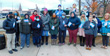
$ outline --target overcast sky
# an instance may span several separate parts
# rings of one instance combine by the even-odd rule
[[[45,7],[49,9],[57,9],[58,4],[60,4],[59,0],[0,0],[0,9],[2,7],[2,9],[12,9],[13,6],[13,9],[18,9],[19,8],[19,5],[21,3],[21,5],[23,10],[26,10],[26,9],[35,9],[35,6],[37,4],[40,10],[41,8]],[[72,7],[72,5],[74,3],[78,4],[77,0],[66,0],[62,2],[62,4],[64,8],[67,8],[67,7]],[[12,5],[14,5],[12,6]],[[2,4],[2,5],[1,5]]]

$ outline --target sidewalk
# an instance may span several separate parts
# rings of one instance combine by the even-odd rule
[[[24,49],[20,50],[19,46],[17,49],[18,49],[18,52],[14,52],[13,54],[9,54],[7,50],[7,49],[0,50],[0,56],[110,56],[110,47],[107,48],[109,49],[104,49],[100,48],[101,46],[101,44],[96,45],[96,47],[92,47],[92,50],[90,51],[85,49],[85,47],[78,46],[80,45],[78,43],[76,47],[75,47],[72,45],[68,46],[66,43],[64,46],[57,46],[59,45],[53,46],[50,44],[46,46],[47,45],[44,45],[39,48],[38,48],[32,44],[31,44],[30,48],[25,47]]]

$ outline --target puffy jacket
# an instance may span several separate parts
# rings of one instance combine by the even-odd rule
[[[43,13],[41,16],[42,24],[46,26],[43,27],[43,30],[49,30],[49,26],[50,16],[49,14],[44,15]]]
[[[32,20],[30,19],[22,19],[20,23],[20,33],[26,34],[30,34],[31,32],[31,25],[29,23],[33,24],[32,23]],[[25,20],[28,20],[28,22],[25,22]]]
[[[8,19],[4,20],[3,25],[3,27],[6,31],[6,33],[11,34],[11,33],[15,33],[16,31],[16,20],[15,19],[11,19],[7,17],[7,18]]]
[[[42,35],[42,29],[43,31],[42,26],[42,22],[40,21],[35,21],[32,23],[33,35],[35,37],[37,37]],[[39,23],[39,29],[37,26]]]

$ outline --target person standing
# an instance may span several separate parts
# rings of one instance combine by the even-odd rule
[[[74,46],[76,46],[77,38],[77,34],[79,25],[81,24],[80,20],[73,11],[72,13],[71,11],[70,17],[68,22],[68,26],[69,36],[69,44],[67,45],[71,45],[72,43],[72,41],[74,41]],[[74,39],[75,40],[73,40],[73,39]]]
[[[15,39],[16,25],[16,21],[13,17],[13,13],[11,12],[9,12],[9,13],[6,20],[4,20],[3,25],[3,29],[7,30],[6,31],[7,41],[7,48],[9,53],[12,54],[13,54],[13,51],[17,52],[18,51],[15,47]]]
[[[35,17],[38,16],[39,16],[39,20],[40,19],[42,18],[38,15],[37,10],[34,10],[33,14],[32,15],[31,17],[30,15],[30,19],[32,20],[33,23],[35,21]],[[32,36],[33,40],[33,44],[36,45],[35,39],[34,36]]]
[[[79,26],[79,34],[80,46],[84,46],[85,44],[85,34],[83,26],[86,21],[88,21],[88,19],[85,15],[85,13],[82,13],[81,17],[80,18],[81,24]]]
[[[69,15],[72,11],[73,12],[78,16],[78,11],[76,7],[76,6],[75,2],[72,6],[72,7],[69,12]]]
[[[29,20],[29,15],[27,14],[25,14],[24,19],[21,20],[20,25],[20,33],[21,45],[20,49],[23,49],[25,45],[25,41],[26,41],[26,45],[28,49],[30,45],[30,39],[31,27],[32,22],[30,18]]]
[[[98,30],[98,33],[100,33],[100,29],[102,26],[102,24],[98,17],[97,18],[96,13],[93,13],[93,20],[96,22]],[[92,41],[92,46],[95,47],[96,47],[95,42],[96,37],[94,37]]]
[[[59,21],[59,44],[60,46],[65,44],[66,33],[68,20],[66,17],[66,13],[62,13],[62,17]]]
[[[57,37],[59,24],[59,19],[57,18],[55,13],[54,12],[52,18],[51,18],[49,23],[50,27],[50,30],[49,31],[51,35],[51,43],[52,45],[56,45],[57,43]]]
[[[83,27],[85,32],[86,42],[86,48],[87,50],[91,50],[92,43],[93,37],[96,37],[97,35],[97,25],[95,21],[93,20],[93,16],[89,16],[89,20],[84,23]]]
[[[19,24],[21,20],[20,21],[20,16],[18,11],[15,11],[14,14],[14,18],[16,21],[17,25],[16,26],[17,28],[15,40],[15,47],[20,46],[19,41],[19,34],[20,36],[19,28]]]
[[[44,43],[45,38],[46,40],[46,45],[48,45],[48,38],[49,34],[48,36],[49,28],[49,26],[50,16],[46,7],[43,12],[43,14],[41,14],[41,17],[43,29],[41,30],[43,30],[42,37],[42,46]]]
[[[110,14],[108,13],[106,13],[104,18],[105,19],[101,21],[102,23],[101,31],[102,39],[103,46],[101,48],[107,49],[108,43],[109,43],[109,39],[110,33],[109,35],[110,31],[110,19],[109,21],[110,17]]]
[[[87,6],[84,6],[84,7],[81,13],[84,12],[87,18],[91,15],[90,14],[87,8]]]
[[[55,12],[55,13],[58,19],[59,17],[59,20],[62,16],[63,10],[61,8],[61,3],[60,5],[59,3],[58,8]]]
[[[41,46],[41,42],[42,30],[43,32],[42,27],[42,23],[40,19],[39,20],[39,16],[36,16],[36,18],[34,22],[32,23],[33,35],[36,41],[35,40],[37,47],[40,47]]]

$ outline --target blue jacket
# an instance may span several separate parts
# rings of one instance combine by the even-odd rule
[[[33,35],[34,37],[38,37],[42,36],[43,27],[42,26],[42,22],[40,21],[35,21],[32,23]],[[40,28],[36,27],[38,26],[39,23]]]
[[[100,30],[101,34],[103,35],[107,35],[107,33],[110,33],[110,21],[105,22],[105,20],[100,21],[102,22],[102,26]],[[107,26],[106,24],[107,22]]]
[[[3,28],[7,31],[5,32],[9,34],[15,33],[17,28],[16,27],[16,20],[15,19],[11,19],[7,17],[7,18],[8,19],[4,20],[3,24]]]
[[[95,38],[97,35],[97,25],[94,20],[92,23],[94,24],[94,27],[91,27],[90,25],[90,21],[86,21],[83,26],[85,33],[86,34],[90,35],[94,35]],[[90,27],[90,28],[89,29],[89,27]]]
[[[74,17],[70,17],[68,21],[68,25],[70,21],[72,24],[69,26],[67,27],[71,30],[73,30],[78,29],[78,28],[81,23],[80,19],[78,18],[74,12],[71,13],[74,13]],[[75,24],[75,26],[72,25]]]
[[[58,21],[60,22],[59,27],[61,30],[66,30],[66,27],[63,26],[68,24],[68,19],[66,18],[64,19],[62,18]],[[63,25],[63,23],[64,23],[64,24]]]
[[[60,10],[59,12],[58,8],[55,12],[55,13],[58,17],[62,17],[63,10]]]
[[[102,23],[99,19],[99,18],[96,17],[96,18],[98,22],[97,26],[98,28],[98,33],[100,33],[100,28],[102,27]]]

